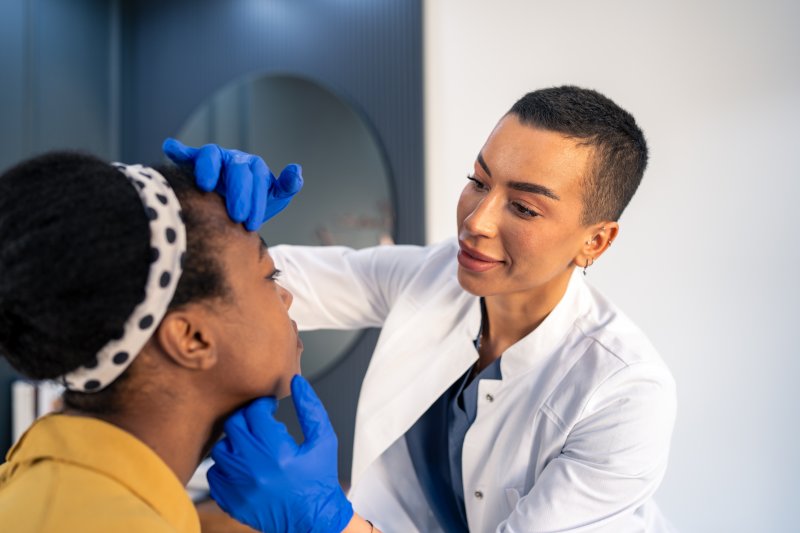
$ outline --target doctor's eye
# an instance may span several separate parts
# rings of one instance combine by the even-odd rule
[[[534,218],[540,216],[539,213],[527,208],[524,206],[516,202],[512,202],[512,206],[516,214],[523,218]]]
[[[467,175],[467,179],[472,182],[475,189],[483,191],[488,189],[486,185],[475,177],[474,175]]]

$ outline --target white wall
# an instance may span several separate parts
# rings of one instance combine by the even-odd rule
[[[455,234],[455,203],[476,155],[496,121],[525,91],[567,83],[598,89],[634,114],[651,146],[651,163],[642,185],[621,222],[622,232],[614,247],[590,271],[590,278],[647,332],[671,368],[678,382],[679,410],[668,474],[656,498],[682,532],[779,532],[800,530],[800,352],[794,339],[800,314],[800,226],[796,212],[800,195],[800,3],[790,0],[641,2],[621,1],[427,0],[425,7],[427,221],[429,242]]]

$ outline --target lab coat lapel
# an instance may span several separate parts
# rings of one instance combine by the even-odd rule
[[[577,319],[589,310],[588,287],[576,269],[571,277],[567,288],[562,298],[556,306],[539,326],[525,337],[512,346],[503,354],[501,362],[501,371],[504,379],[512,379],[520,375],[535,371],[542,373],[549,362],[551,355],[560,349],[564,339],[574,326]]]
[[[472,342],[480,323],[480,306],[477,297],[462,294],[463,305],[450,304],[449,308],[454,310],[452,316],[442,316],[443,306],[427,306],[405,325],[403,333],[393,335],[390,341],[376,349],[375,357],[380,363],[370,369],[365,379],[359,400],[352,481],[354,485],[368,466],[408,430],[446,389],[469,369],[477,359],[477,353]],[[390,357],[381,361],[379,351],[405,355]]]

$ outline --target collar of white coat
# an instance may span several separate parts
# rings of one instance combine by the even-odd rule
[[[405,326],[405,331],[395,331],[390,337],[379,342],[362,387],[357,416],[352,482],[356,483],[369,466],[414,424],[442,393],[474,364],[478,355],[472,343],[480,328],[481,316],[479,298],[465,292],[459,286],[456,300],[422,309]],[[548,365],[579,317],[583,316],[591,307],[587,284],[576,271],[572,276],[564,295],[554,309],[535,330],[504,352],[501,361],[502,380],[482,380],[480,385],[481,395],[490,392],[500,401],[504,384],[535,371],[545,372]],[[442,332],[426,335],[417,333],[433,327],[442,326]],[[452,282],[458,284],[454,267]]]
[[[575,325],[577,319],[585,314],[590,308],[590,301],[587,286],[582,276],[576,268],[571,277],[564,295],[556,306],[537,328],[504,352],[500,363],[503,380],[513,379],[518,376],[534,370],[543,370],[551,355],[561,347],[565,338]]]

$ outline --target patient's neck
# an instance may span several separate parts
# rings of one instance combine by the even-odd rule
[[[176,475],[183,485],[187,484],[199,463],[204,457],[221,434],[223,417],[200,398],[193,399],[191,393],[182,393],[158,394],[150,390],[147,395],[138,393],[135,401],[125,402],[130,407],[116,413],[107,415],[87,414],[117,426],[130,433],[150,447]]]

